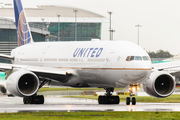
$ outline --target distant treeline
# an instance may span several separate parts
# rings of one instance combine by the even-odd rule
[[[155,52],[147,51],[147,52],[151,58],[168,58],[173,57],[172,53],[171,55],[169,51],[165,51],[161,49],[159,50],[158,50]]]

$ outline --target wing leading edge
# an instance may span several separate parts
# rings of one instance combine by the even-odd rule
[[[73,75],[75,75],[74,71],[70,70],[72,71],[70,72],[66,69],[55,68],[47,67],[32,66],[18,65],[12,64],[8,64],[0,63],[0,71],[6,72],[7,71],[15,69],[20,70],[22,69],[33,72],[34,73],[39,77],[42,77],[52,79],[57,81],[62,82],[66,80]]]
[[[14,57],[9,55],[1,54],[0,53],[0,58],[11,60],[14,60]]]
[[[180,61],[175,61],[177,62],[172,62],[162,63],[152,64],[152,68],[155,70],[168,72],[169,73],[174,76],[179,77],[180,77]]]

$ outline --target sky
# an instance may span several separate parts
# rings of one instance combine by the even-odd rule
[[[126,40],[137,44],[137,40],[138,32],[137,27],[134,25],[140,24],[142,27],[139,28],[139,45],[143,48],[148,51],[155,51],[161,49],[169,51],[171,54],[175,55],[180,54],[180,0],[22,0],[23,6],[50,5],[54,5],[67,6],[79,8],[91,11],[99,14],[109,18],[108,10],[113,12],[112,17],[112,28],[116,31],[113,35],[114,40]],[[109,40],[109,34],[104,34],[102,38],[104,40]],[[12,0],[0,0],[0,2],[12,3]],[[103,29],[108,31],[108,28],[101,28]]]

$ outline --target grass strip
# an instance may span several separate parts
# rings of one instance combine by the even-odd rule
[[[144,102],[159,103],[180,103],[180,95],[172,95],[166,98],[157,98],[149,96],[134,96],[136,97],[136,101],[139,102]],[[63,97],[74,98],[82,98],[89,99],[93,99],[97,100],[98,98],[98,96],[88,95],[81,95],[79,96],[65,96]],[[126,101],[126,97],[130,97],[127,95],[119,95],[120,99],[120,102],[124,102]]]
[[[45,120],[43,119],[50,120],[54,120],[58,119],[65,120],[113,120],[111,119],[116,120],[153,120],[151,119],[160,120],[165,120],[163,119],[170,120],[175,120],[180,118],[180,112],[52,112],[48,111],[50,112],[27,112],[9,113],[2,113],[0,114],[1,118],[1,120],[38,120]]]

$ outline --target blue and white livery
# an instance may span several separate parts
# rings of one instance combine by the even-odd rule
[[[30,30],[28,23],[26,19],[26,16],[24,10],[22,6],[22,4],[20,0],[14,0],[14,10],[15,16],[16,26],[17,34],[18,46],[24,45],[30,43],[34,42],[33,41]]]

